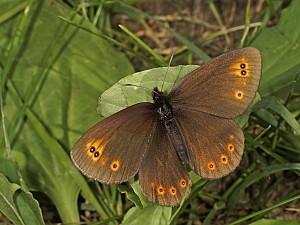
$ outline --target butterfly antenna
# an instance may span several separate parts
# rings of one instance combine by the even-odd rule
[[[164,84],[165,82],[166,76],[170,67],[171,63],[173,59],[174,53],[174,51],[173,51],[169,61],[167,69],[165,74],[161,88],[160,92],[161,91],[163,91]]]

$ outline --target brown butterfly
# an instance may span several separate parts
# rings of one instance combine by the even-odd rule
[[[167,95],[155,88],[152,93],[154,103],[144,102],[133,105],[110,116],[89,129],[78,141],[74,146],[71,152],[71,156],[74,163],[85,175],[103,183],[121,183],[127,181],[137,174],[143,192],[149,201],[168,206],[174,206],[179,204],[185,195],[189,194],[191,187],[191,180],[183,163],[188,164],[196,173],[204,178],[213,179],[220,178],[232,172],[239,164],[244,150],[244,134],[238,125],[233,119],[243,113],[254,99],[261,77],[261,57],[259,49],[248,47],[226,53],[212,60],[206,64],[190,73],[180,80]]]

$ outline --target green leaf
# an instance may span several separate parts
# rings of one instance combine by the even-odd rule
[[[270,95],[275,95],[283,99],[287,98],[287,94],[295,85],[295,92],[299,94],[300,92],[300,80],[298,79],[294,85],[296,75],[300,72],[300,50],[299,46],[300,40],[300,30],[295,27],[299,22],[300,6],[300,1],[294,0],[296,1],[291,1],[291,5],[283,11],[279,21],[277,25],[270,28],[264,28],[260,33],[252,44],[252,46],[256,47],[261,50],[263,61],[263,74],[259,91],[263,97]]]
[[[140,195],[135,193],[134,188],[135,185],[139,187],[139,184],[135,184],[139,182],[132,182],[131,185],[132,188],[126,185],[118,185],[118,189],[121,193],[125,193],[127,198],[128,199],[132,202],[133,202],[136,207],[141,208],[143,207],[142,203],[140,199],[141,199]]]
[[[10,182],[21,185],[21,177],[19,173],[17,164],[11,160],[7,158],[0,156],[0,173],[4,174],[9,181]]]
[[[26,171],[25,181],[32,189],[41,191],[47,194],[56,206],[63,221],[78,221],[79,219],[77,207],[74,207],[79,190],[75,179],[68,172],[73,165],[72,164],[69,157],[57,141],[47,133],[45,129],[41,123],[31,111],[27,110],[28,122],[24,128],[26,130],[30,130],[29,135],[32,135],[31,140],[34,140],[31,144],[31,148],[26,148],[26,158],[22,151],[18,150],[13,152],[13,156],[18,159],[18,162],[21,168],[26,168],[25,173]],[[35,177],[35,179],[28,179],[31,177]],[[39,148],[39,146],[44,146],[44,148]],[[24,142],[24,148],[26,145]]]
[[[171,217],[172,208],[168,207],[158,206],[154,204],[152,204],[147,207],[142,209],[135,207],[131,208],[126,214],[122,223],[122,225],[138,225],[143,224],[160,225],[166,225]]]
[[[133,72],[132,66],[124,56],[113,49],[108,42],[85,31],[80,30],[61,20],[58,16],[69,18],[76,22],[97,32],[93,26],[78,15],[70,8],[58,2],[47,1],[38,1],[31,5],[35,1],[28,1],[22,12],[14,16],[14,12],[9,14],[13,16],[0,26],[1,47],[0,56],[4,69],[1,75],[2,83],[6,85],[3,102],[5,102],[4,114],[9,138],[13,151],[13,158],[17,161],[24,179],[29,188],[42,192],[48,195],[57,208],[63,223],[79,222],[77,203],[78,194],[81,188],[88,200],[92,202],[103,218],[109,217],[92,193],[83,177],[71,162],[68,153],[72,146],[85,131],[99,120],[99,116],[96,111],[96,103],[100,93],[122,77]],[[4,149],[5,142],[1,142],[1,150]],[[2,141],[4,134],[0,133]],[[2,11],[2,1],[0,7]]]
[[[42,213],[38,203],[36,199],[34,199],[31,193],[18,190],[15,194],[14,198],[18,211],[24,222],[26,224],[34,225],[35,224],[39,225],[44,224],[43,218],[42,217]]]
[[[5,176],[1,173],[0,174],[0,184],[1,182],[0,191],[0,208],[3,214],[11,221],[15,224],[25,224],[20,215],[15,204],[14,200],[14,196],[15,192],[21,187],[19,185],[12,183],[9,182]]]
[[[154,87],[158,87],[160,90],[163,85],[163,91],[166,93],[170,92],[176,81],[177,81],[188,73],[199,67],[191,64],[190,66],[164,67],[147,70],[140,72],[135,73],[124,78],[119,81],[101,95],[98,102],[98,111],[102,116],[107,117],[129,106],[137,103],[146,101],[148,102],[152,102],[152,91]],[[117,98],[114,96],[118,96]]]
[[[9,220],[15,224],[44,224],[42,216],[41,210],[37,201],[33,197],[31,193],[27,191],[21,186],[20,187],[21,180],[16,163],[4,157],[0,157],[0,210]]]
[[[134,199],[134,198],[130,200],[135,200],[132,202],[134,202],[136,206],[145,208],[152,204],[152,203],[149,202],[145,196],[140,185],[138,181],[134,181],[136,182],[131,182],[130,184],[135,194],[138,198],[139,200]]]

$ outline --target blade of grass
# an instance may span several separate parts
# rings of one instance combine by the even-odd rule
[[[272,210],[279,207],[291,202],[296,201],[294,200],[300,199],[300,195],[296,195],[294,196],[289,198],[281,201],[271,206],[256,212],[244,217],[233,222],[228,224],[228,225],[232,225],[239,224],[257,216],[259,216],[263,215]]]
[[[167,64],[163,59],[144,42],[140,39],[134,34],[131,32],[125,27],[121,25],[118,26],[132,38],[136,41],[136,43],[140,46],[156,59],[157,61],[160,65],[161,66],[166,66]]]
[[[201,42],[206,42],[219,36],[224,35],[224,31],[222,30],[215,32],[208,35],[199,39]],[[245,25],[239,25],[241,26],[237,26],[229,28],[226,31],[227,33],[236,32],[236,31],[245,30]],[[254,28],[259,27],[263,24],[260,22],[255,22],[257,23],[253,23],[249,24],[249,28]]]
[[[59,33],[56,40],[53,40],[53,44],[45,54],[42,63],[40,64],[44,65],[40,67],[43,68],[37,72],[37,77],[33,82],[33,83],[26,92],[24,97],[19,96],[20,99],[24,99],[19,111],[16,114],[10,129],[9,136],[9,140],[13,140],[18,132],[16,132],[16,128],[19,127],[22,123],[26,108],[32,106],[34,103],[42,87],[47,75],[49,70],[59,55],[61,51],[61,48],[64,48],[66,43],[62,43],[64,36],[67,31],[68,28],[67,25],[63,27],[62,28],[60,35]],[[32,21],[28,21],[28,23],[34,22]],[[35,10],[39,9],[40,5]],[[66,42],[70,41],[71,40],[67,40]],[[72,35],[69,37],[72,38]],[[28,32],[23,31],[26,33]]]
[[[191,42],[187,39],[172,29],[166,26],[161,22],[154,17],[153,17],[146,13],[127,4],[121,1],[117,0],[116,2],[122,7],[123,7],[125,12],[127,10],[131,11],[135,12],[135,13],[151,20],[161,27],[165,28],[167,30],[177,39],[187,46],[190,51],[194,52],[197,56],[201,58],[206,62],[210,60],[210,58],[205,52],[198,48],[195,44]]]
[[[259,142],[255,141],[249,134],[245,134],[246,139],[252,144],[250,145],[254,145],[258,147],[264,151],[266,153],[272,157],[276,160],[281,163],[285,163],[289,162],[287,160],[276,153],[270,150],[268,150],[270,149]]]
[[[11,10],[7,11],[1,13],[0,18],[0,24],[3,23],[11,18],[23,10],[25,10],[25,7],[28,6],[28,1],[22,1],[24,2],[20,2],[13,7],[12,6]]]
[[[208,0],[208,4],[219,25],[220,27],[220,29],[223,33],[224,34],[227,45],[229,45],[231,43],[231,39],[229,38],[228,33],[226,27],[225,27],[220,15],[213,1],[212,0]]]
[[[250,0],[247,0],[246,12],[245,21],[245,27],[240,43],[240,47],[243,47],[245,43],[246,38],[249,32],[250,26]]]
[[[156,65],[153,61],[149,60],[149,58],[143,55],[136,51],[132,50],[132,48],[128,47],[120,42],[119,42],[112,38],[106,35],[101,33],[95,32],[83,26],[63,17],[59,16],[59,18],[74,26],[86,31],[94,35],[104,39],[108,41],[114,45],[121,48],[125,51],[129,53],[138,58],[145,60],[154,64],[155,65]]]
[[[268,108],[279,114],[291,127],[295,130],[298,135],[300,135],[300,125],[296,119],[294,117],[288,110],[276,97],[272,96],[267,96],[269,97],[262,98],[262,100],[255,105],[253,110],[262,109],[266,109]]]
[[[240,194],[248,187],[261,179],[270,175],[277,172],[287,170],[295,170],[299,172],[300,170],[300,163],[283,163],[285,164],[272,165],[267,167],[262,170],[257,170],[252,173],[247,177],[244,180],[232,193],[229,197],[227,202],[229,210],[230,211],[232,210],[237,203],[240,198]]]
[[[26,26],[30,21],[30,16],[33,3],[33,1],[26,1],[26,5],[22,5],[24,8],[23,14],[19,21],[14,33],[13,38],[8,48],[8,54],[6,62],[5,61],[3,69],[1,72],[1,102],[3,102],[5,93],[4,94],[5,87],[8,81],[8,77],[12,70],[13,70],[14,60],[16,57],[21,48],[23,39],[26,32],[25,31],[27,26]],[[11,156],[11,149],[9,144],[9,140],[12,140],[8,132],[8,136],[5,129],[5,125],[4,121],[5,119],[3,116],[5,115],[4,108],[2,108],[1,111],[2,116],[4,133],[5,137],[6,153],[10,158]],[[1,153],[2,155],[5,153]]]
[[[22,17],[21,17],[17,26],[14,33],[13,38],[9,43],[8,50],[8,54],[7,59],[4,65],[2,73],[2,79],[1,86],[3,90],[4,88],[9,74],[12,69],[14,61],[19,50],[20,50],[23,39],[24,41],[24,36],[26,33],[25,31],[27,26],[26,25],[30,23],[30,16],[32,8],[33,1],[26,1],[26,7],[24,7],[24,9]]]
[[[11,158],[11,146],[9,140],[7,131],[6,127],[5,114],[3,104],[3,96],[4,92],[1,86],[0,89],[0,101],[1,119],[3,132],[5,144],[6,154],[9,157],[7,158]],[[2,76],[0,71],[0,82],[2,82]],[[1,154],[3,157],[5,154],[4,150]]]

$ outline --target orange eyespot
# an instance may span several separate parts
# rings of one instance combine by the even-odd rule
[[[162,185],[160,185],[157,189],[157,193],[160,195],[164,195],[165,193],[165,191]]]
[[[233,144],[229,143],[227,145],[227,150],[231,153],[233,153],[235,149]]]
[[[215,170],[216,168],[216,166],[214,162],[209,162],[207,165],[208,169],[211,170]]]
[[[119,160],[115,160],[111,163],[110,167],[112,171],[117,172],[119,170],[120,166],[120,161]]]
[[[235,63],[230,66],[231,70],[232,68],[231,73],[234,75],[243,77],[247,75],[246,74],[249,72],[249,66],[246,59],[243,57],[239,58],[238,58]]]
[[[222,154],[221,157],[221,163],[226,164],[228,163],[228,156],[224,154]]]
[[[174,196],[175,196],[177,192],[175,187],[172,186],[169,190],[169,193]]]
[[[179,185],[181,188],[185,188],[187,184],[185,179],[181,178],[183,179],[180,179]]]
[[[102,155],[103,151],[105,148],[108,142],[106,139],[105,141],[103,137],[96,140],[93,139],[88,142],[87,143],[85,146],[88,152],[88,155],[94,157],[98,158],[97,157]],[[96,149],[98,153],[95,156],[95,153]]]
[[[230,134],[229,137],[230,140],[234,140],[235,138],[236,137],[232,134]]]
[[[241,100],[243,97],[243,92],[239,90],[240,91],[236,91],[235,94],[235,98]]]

